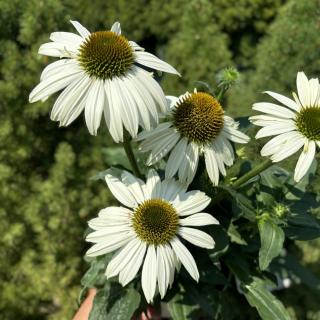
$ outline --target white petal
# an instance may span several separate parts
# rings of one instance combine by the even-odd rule
[[[85,109],[85,119],[89,132],[93,135],[97,135],[97,131],[100,125],[102,115],[104,106],[105,96],[104,84],[102,80],[94,79],[88,92]]]
[[[145,196],[143,191],[144,183],[142,180],[137,178],[130,173],[126,171],[123,171],[122,176],[121,174],[122,181],[128,188],[132,194],[135,198],[137,203],[139,203],[139,204],[145,201]]]
[[[250,139],[249,137],[237,129],[237,124],[233,123],[231,124],[227,121],[225,121],[223,127],[221,134],[228,139],[234,142],[239,143],[243,143],[241,144],[247,143]],[[224,117],[225,119],[227,118],[225,117]]]
[[[304,141],[303,137],[301,137],[298,139],[289,141],[280,148],[279,149],[279,150],[272,155],[271,159],[273,162],[277,162],[281,161],[286,158],[287,158],[298,151],[304,145]]]
[[[150,196],[150,198],[160,198],[161,194],[161,183],[160,178],[156,171],[152,169],[148,171],[147,181],[146,184],[148,192]]]
[[[212,216],[211,214],[205,213],[197,213],[184,218],[179,220],[180,225],[185,226],[203,226],[215,224],[219,224],[219,221]]]
[[[111,225],[112,224],[107,224],[104,228],[100,228],[99,230],[91,232],[86,238],[86,241],[95,243],[104,242],[108,242],[114,236],[119,235],[127,235],[128,233],[132,233],[132,228],[130,224],[126,222],[122,223],[117,226]]]
[[[291,109],[295,111],[299,111],[300,107],[297,105],[295,101],[280,94],[273,92],[269,91],[265,91],[265,93],[266,93],[278,101]]]
[[[129,219],[132,213],[133,212],[129,209],[124,207],[110,206],[106,208],[100,210],[98,216],[104,219],[108,219],[111,221],[124,221]]]
[[[295,124],[292,120],[288,120],[288,122],[281,123],[277,123],[266,127],[264,127],[258,131],[255,137],[257,139],[265,137],[277,135],[288,132],[292,131],[296,131],[296,127]]]
[[[212,148],[206,148],[205,151],[204,156],[205,154],[205,162],[208,175],[213,184],[214,185],[218,185],[219,181],[219,170],[215,155],[215,154]]]
[[[44,68],[42,72],[40,77],[40,81],[42,81],[54,75],[64,71],[67,66],[71,64],[72,65],[76,64],[74,63],[76,62],[72,59],[61,59],[51,63]]]
[[[153,96],[154,92],[149,90],[144,84],[145,80],[154,82],[155,81],[150,74],[142,74],[144,81],[141,81],[139,75],[139,70],[134,67],[127,73],[126,77],[129,81],[132,88],[136,88],[133,91],[138,95],[143,102],[144,105],[148,110],[149,115],[153,121],[153,126],[156,126],[158,123],[158,111],[157,104],[163,104],[164,94],[159,101],[156,99],[159,99],[159,95],[155,97]],[[157,90],[159,91],[159,87]]]
[[[186,240],[195,245],[204,248],[210,249],[214,248],[215,243],[212,237],[206,233],[200,230],[192,228],[185,227],[181,227],[180,229],[179,227],[179,235]]]
[[[193,257],[185,246],[181,243],[179,239],[175,237],[171,242],[170,242],[174,252],[185,268],[194,280],[198,282],[199,278],[199,274],[195,261]]]
[[[54,104],[53,108],[51,112],[51,120],[56,121],[60,121],[60,126],[67,126],[75,120],[80,114],[83,110],[85,106],[86,99],[90,85],[91,79],[84,75],[81,79],[72,83],[66,88],[63,91],[59,96]]]
[[[161,132],[162,134],[165,130],[166,132],[168,128],[172,126],[172,123],[170,122],[165,122],[158,125],[157,128],[153,129],[149,131],[142,131],[135,140],[138,141],[140,141],[146,139],[158,137]]]
[[[104,83],[107,101],[105,101],[104,114],[106,123],[110,133],[113,139],[116,143],[123,141],[123,130],[122,121],[120,116],[120,112],[117,104],[118,104],[117,96],[113,89],[113,87],[110,80],[106,79]]]
[[[309,82],[304,72],[298,72],[297,77],[297,89],[300,101],[303,106],[309,106],[310,104],[310,91]]]
[[[133,208],[137,206],[136,200],[135,199],[127,187],[117,178],[111,174],[108,173],[105,177],[108,186],[110,190],[117,200],[119,201],[126,206],[129,207]]]
[[[130,91],[129,93],[124,83],[124,81],[120,78],[113,78],[109,84],[114,92],[113,97],[117,98],[118,102],[115,107],[119,108],[120,116],[125,127],[132,137],[136,137],[138,130],[139,123],[139,119],[137,109],[134,100],[132,102]]]
[[[63,58],[63,57],[70,58],[76,58],[78,54],[78,48],[75,46],[71,44],[68,45],[60,43],[54,42],[50,42],[41,45],[38,51],[39,54],[49,56]]]
[[[106,274],[107,278],[110,278],[115,276],[119,274],[122,269],[134,258],[137,252],[142,245],[142,242],[137,237],[129,242],[117,252],[107,266],[105,274]]]
[[[161,245],[157,247],[157,281],[161,298],[165,296],[167,288],[169,284],[170,274],[170,268],[168,260],[167,262],[167,257],[162,245]]]
[[[175,96],[166,96],[167,103],[169,107],[169,109],[172,109],[176,104],[179,100],[179,98]]]
[[[199,158],[199,147],[194,143],[189,143],[188,147],[186,148],[186,152],[185,156],[187,161],[186,171],[187,177],[186,181],[181,181],[184,183],[190,184],[193,180],[197,170]]]
[[[77,21],[70,21],[81,36],[84,38],[88,37],[90,34],[90,32],[83,26]]]
[[[156,143],[150,154],[148,159],[147,160],[146,164],[149,166],[157,162],[168,154],[176,144],[179,139],[180,139],[180,135],[174,130],[170,130],[171,131],[171,133],[162,138],[164,139],[157,144]],[[142,148],[142,143],[141,146]],[[169,128],[168,131],[169,132]]]
[[[170,179],[165,179],[161,184],[161,195],[160,197],[167,200],[168,201],[172,201],[182,192],[186,192],[187,186],[186,184],[183,184],[178,181],[174,180],[176,179],[168,178]]]
[[[140,246],[133,257],[132,258],[129,262],[120,272],[119,277],[119,281],[123,286],[127,285],[130,281],[132,281],[138,272],[143,261],[146,250],[146,244],[143,242],[141,242]]]
[[[115,235],[111,237],[110,237],[109,241],[104,241],[93,245],[86,253],[87,256],[93,257],[106,254],[115,250],[116,250],[124,245],[132,239],[133,239],[134,235],[131,233],[122,233],[124,234]]]
[[[143,51],[140,51],[136,52],[136,57],[135,61],[140,64],[148,67],[152,69],[158,70],[174,74],[176,74],[180,76],[180,73],[174,68],[169,64],[161,60],[154,55],[150,53]]]
[[[151,113],[149,109],[154,110],[155,114],[156,112],[156,106],[153,107],[149,105],[146,105],[144,97],[143,99],[135,86],[131,77],[125,77],[121,80],[123,80],[123,84],[124,86],[127,90],[127,96],[132,98],[131,99],[131,103],[137,111],[134,111],[138,113],[139,117],[139,122],[145,130],[150,130],[153,123],[151,117],[153,117],[158,120],[158,115],[151,115]]]
[[[121,27],[119,22],[115,22],[112,26],[111,31],[119,35],[121,34]]]
[[[307,146],[306,150],[303,150],[298,160],[295,170],[294,177],[295,182],[299,182],[309,169],[314,159],[315,155],[315,142],[313,141],[306,141]]]
[[[177,211],[180,216],[190,215],[201,211],[208,206],[211,200],[208,196],[205,195],[205,193],[198,190],[194,190],[188,192],[184,194],[180,194],[175,200],[173,204]]]
[[[317,79],[311,79],[309,80],[310,94],[310,106],[317,106],[318,104],[319,97],[320,93],[319,80]]]
[[[218,166],[218,168],[221,174],[225,176],[226,174],[226,170],[224,165],[224,161],[223,146],[221,145],[220,144],[218,139],[215,139],[211,145],[211,149],[212,148],[215,155],[216,162]]]
[[[184,159],[187,145],[188,144],[188,140],[186,138],[182,138],[176,145],[171,152],[167,162],[165,172],[165,176],[166,178],[170,178],[174,176],[178,170],[183,159]]]
[[[129,43],[134,50],[137,51],[144,51],[145,49],[140,46],[135,42],[133,41],[129,41]]]
[[[52,32],[50,36],[50,40],[56,42],[61,43],[65,45],[72,45],[76,48],[78,48],[83,42],[83,38],[76,34],[68,32]]]
[[[148,92],[152,97],[156,103],[159,107],[161,112],[165,113],[168,111],[168,107],[165,96],[160,86],[150,73],[138,67],[133,66],[135,67],[132,67],[132,71],[136,77],[136,81],[140,84],[140,89],[143,92]],[[142,86],[143,89],[141,89]]]
[[[278,117],[274,116],[266,115],[255,115],[257,116],[253,116],[249,117],[250,122],[257,126],[268,126],[274,124],[278,122],[282,123],[288,121],[288,119]]]
[[[274,115],[278,117],[290,119],[294,119],[295,117],[295,113],[292,111],[286,108],[273,103],[261,102],[262,103],[257,103],[253,104],[253,108],[251,109],[258,111],[269,114]]]
[[[142,284],[142,288],[146,299],[148,303],[151,303],[155,294],[157,278],[157,260],[156,253],[155,249],[153,245],[150,245],[147,252],[143,266],[142,272],[142,276],[141,280]]]
[[[74,81],[83,77],[83,71],[81,70],[76,62],[67,65],[62,72],[53,75],[40,82],[32,91],[29,96],[29,102],[34,102],[45,99],[54,93],[64,88]]]
[[[264,156],[269,156],[275,153],[281,149],[283,145],[284,145],[289,141],[297,139],[301,139],[302,135],[296,131],[291,131],[276,136],[268,141],[261,150],[261,155]]]

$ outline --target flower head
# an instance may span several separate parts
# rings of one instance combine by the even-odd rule
[[[194,280],[198,281],[199,273],[194,258],[181,240],[185,240],[196,246],[210,249],[214,247],[214,241],[210,235],[194,227],[218,224],[217,220],[207,213],[201,211],[209,205],[210,199],[201,191],[192,191],[186,192],[186,187],[172,178],[161,181],[158,175],[154,170],[149,170],[146,183],[125,171],[122,173],[121,180],[114,176],[110,170],[105,179],[111,192],[125,207],[108,207],[100,211],[98,217],[89,221],[89,225],[94,231],[88,235],[86,240],[95,244],[87,251],[87,256],[97,256],[118,250],[108,265],[106,271],[107,278],[119,275],[119,282],[124,286],[133,280],[142,265],[142,286],[147,302],[152,302],[157,286],[160,294],[163,298],[168,288],[173,284],[175,270],[179,270],[181,262]]]
[[[212,182],[217,185],[219,181],[219,173],[226,175],[225,165],[232,166],[234,159],[234,152],[230,141],[241,143],[247,143],[250,138],[238,130],[238,124],[231,118],[225,115],[222,107],[218,100],[210,94],[202,92],[197,92],[196,89],[194,93],[187,93],[178,98],[174,97],[167,97],[170,104],[169,121],[161,124],[154,130],[142,132],[136,140],[144,140],[140,146],[140,150],[145,152],[151,151],[146,165],[151,165],[164,157],[170,153],[167,163],[165,173],[167,178],[171,178],[178,172],[179,179],[184,183],[190,184],[197,170],[199,155],[204,152],[207,171]]]
[[[161,71],[178,74],[173,67],[149,53],[132,41],[122,35],[119,22],[114,23],[110,31],[100,31],[91,33],[77,21],[71,21],[80,35],[67,32],[53,32],[50,37],[52,42],[43,44],[39,50],[39,54],[62,58],[50,64],[43,70],[39,84],[34,88],[29,97],[30,102],[45,100],[54,93],[63,90],[54,105],[51,114],[51,120],[59,121],[61,126],[67,126],[75,120],[84,109],[86,123],[90,133],[96,136],[103,114],[111,135],[116,142],[123,141],[123,126],[134,138],[137,134],[139,125],[148,130],[158,123],[158,112],[166,112],[166,102],[162,90],[150,72],[145,71],[142,66]]]
[[[261,151],[261,156],[271,156],[272,162],[278,162],[292,155],[302,148],[302,151],[295,168],[294,178],[297,182],[301,180],[310,167],[315,156],[316,146],[320,147],[320,88],[318,79],[312,79],[308,80],[306,76],[302,71],[297,74],[297,87],[298,95],[293,92],[293,100],[275,92],[267,91],[265,92],[283,105],[265,102],[253,104],[253,109],[266,114],[249,117],[253,124],[264,127],[258,131],[256,138],[275,136],[265,144]]]

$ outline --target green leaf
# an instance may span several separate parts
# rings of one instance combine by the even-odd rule
[[[281,227],[269,220],[264,219],[260,219],[258,222],[259,234],[260,232],[261,247],[259,251],[259,266],[261,270],[265,270],[269,265],[272,259],[279,255],[282,249],[284,241],[284,233]]]
[[[120,285],[116,283],[107,283],[103,289],[99,290],[94,299],[93,303],[93,307],[91,311],[89,316],[89,320],[105,320],[109,319],[116,320],[130,320],[135,311],[139,307],[140,301],[140,295],[133,287],[124,288]]]
[[[223,189],[227,191],[232,197],[232,202],[233,210],[234,214],[245,217],[247,219],[252,222],[256,221],[256,212],[249,198],[248,198],[244,195],[236,191],[229,187],[223,186]]]
[[[251,306],[256,308],[260,316],[264,320],[290,320],[290,317],[287,311],[283,305],[272,293],[267,290],[265,282],[262,279],[254,277],[250,282],[245,283],[241,283],[241,288],[243,291],[247,300]]]
[[[231,222],[228,229],[228,234],[232,242],[242,245],[247,245],[247,242],[243,239],[241,235],[237,229],[237,227]]]
[[[109,262],[112,256],[112,255],[109,254],[102,257],[96,258],[94,258],[91,262],[91,266],[82,278],[81,283],[84,287],[88,288],[92,288],[100,285],[100,286],[104,284],[106,281],[105,271],[107,263]]]
[[[310,240],[315,239],[320,237],[320,224],[319,220],[315,218],[311,215],[306,213],[292,213],[288,221],[288,225],[285,229],[286,234],[290,239],[297,240]]]
[[[194,311],[198,309],[198,305],[190,302],[190,298],[186,297],[183,292],[178,292],[168,303],[168,307],[172,320],[187,320],[194,319]]]

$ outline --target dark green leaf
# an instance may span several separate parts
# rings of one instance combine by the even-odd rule
[[[135,311],[139,307],[140,301],[140,294],[133,288],[124,288],[119,285],[120,284],[112,283],[113,284],[107,283],[104,289],[99,290],[94,299],[93,303],[93,307],[91,311],[89,316],[89,320],[130,320]]]
[[[247,245],[247,242],[243,239],[241,235],[237,229],[237,227],[231,222],[228,229],[228,234],[232,242],[242,245]]]
[[[277,225],[271,221],[266,219],[260,219],[258,223],[259,233],[260,233],[261,247],[259,251],[259,266],[261,270],[265,270],[269,265],[273,258],[279,255],[282,249],[284,240],[284,233],[282,229]]]
[[[267,290],[266,285],[264,281],[258,278],[254,277],[250,282],[244,282],[240,285],[248,301],[251,306],[256,308],[260,316],[264,320],[290,320],[290,316],[283,305],[271,292]]]
[[[293,213],[288,220],[288,225],[285,229],[286,234],[290,239],[299,240],[311,240],[320,237],[320,221],[309,214],[305,213]]]
[[[187,320],[194,319],[193,314],[193,312],[199,308],[197,304],[198,303],[191,303],[189,299],[187,299],[183,293],[184,292],[179,292],[181,293],[177,293],[168,303],[168,306],[170,314],[173,320]]]
[[[103,285],[106,281],[105,271],[107,263],[110,261],[112,255],[105,255],[105,256],[93,259],[91,262],[91,265],[89,269],[81,279],[81,283],[84,287],[88,288],[92,288],[101,285]]]

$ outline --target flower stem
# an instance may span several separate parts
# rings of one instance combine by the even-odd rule
[[[133,172],[135,176],[141,179],[143,178],[138,166],[137,162],[132,149],[131,144],[129,133],[124,129],[124,135],[123,146],[128,159],[131,165]]]
[[[256,166],[251,170],[245,174],[233,183],[233,187],[236,189],[240,187],[246,182],[260,173],[268,168],[273,165],[273,163],[269,158],[265,160],[260,164]]]

